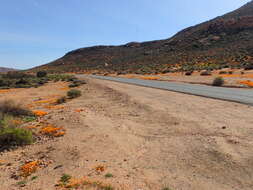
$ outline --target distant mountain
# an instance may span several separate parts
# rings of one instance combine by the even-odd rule
[[[64,72],[69,71],[77,72],[77,71],[104,72],[128,72],[143,73],[166,72],[176,70],[208,69],[231,66],[234,67],[241,67],[244,65],[253,63],[253,0],[242,7],[232,12],[203,23],[183,30],[171,38],[163,40],[153,41],[141,43],[136,42],[132,42],[125,45],[117,46],[98,46],[78,49],[70,52],[61,58],[48,64],[32,69],[34,70],[47,70],[53,72],[60,71]]]
[[[16,71],[16,69],[9,68],[1,67],[0,68],[0,73],[12,71]]]

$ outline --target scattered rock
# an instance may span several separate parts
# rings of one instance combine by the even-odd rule
[[[54,170],[58,169],[63,167],[63,165],[56,165],[58,166],[54,167]]]

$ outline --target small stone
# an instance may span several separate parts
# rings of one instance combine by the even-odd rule
[[[62,165],[56,165],[58,166],[54,167],[54,171],[55,170],[59,168],[62,168],[64,166]]]

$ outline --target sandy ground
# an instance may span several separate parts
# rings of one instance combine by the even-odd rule
[[[166,186],[173,190],[198,190],[202,189],[209,190],[253,190],[253,116],[253,108],[245,105],[154,89],[87,78],[88,84],[79,88],[84,93],[81,97],[64,104],[64,109],[58,110],[46,110],[50,113],[41,120],[66,128],[66,136],[46,141],[0,154],[0,160],[6,161],[6,164],[0,165],[0,174],[1,190],[15,190],[19,189],[32,190],[52,190],[56,189],[55,185],[61,176],[66,173],[77,178],[87,176],[92,179],[96,179],[107,182],[120,189],[143,190],[161,190]],[[39,98],[43,99],[62,95],[67,92],[62,83],[48,85],[37,89],[21,89],[0,94],[0,100],[11,97],[28,105]],[[37,180],[26,179],[27,184],[22,188],[16,183],[23,179],[16,179],[12,176],[26,160],[37,160],[44,159],[49,160],[51,164],[44,168],[39,169],[33,176],[38,176]],[[105,171],[99,174],[94,172],[94,167],[104,165]],[[111,173],[115,177],[109,178],[103,177],[107,173]]]

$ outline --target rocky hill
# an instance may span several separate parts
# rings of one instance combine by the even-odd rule
[[[35,70],[40,70],[44,69],[53,72],[79,71],[107,73],[119,72],[138,73],[145,73],[168,72],[176,70],[182,71],[189,70],[214,69],[224,67],[243,67],[249,64],[253,64],[253,0],[242,7],[234,11],[214,19],[186,29],[178,33],[173,37],[168,39],[141,43],[133,42],[119,46],[98,46],[78,49],[70,52],[61,58],[48,64],[32,69]]]

